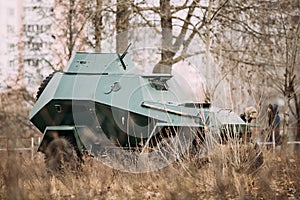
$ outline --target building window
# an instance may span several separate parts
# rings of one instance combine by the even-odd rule
[[[35,67],[39,66],[40,62],[40,60],[38,59],[25,59],[24,62],[25,64],[26,62],[27,66],[35,66]]]
[[[42,43],[33,42],[32,45],[32,49],[35,50],[40,50],[42,47]]]
[[[15,9],[11,8],[8,8],[8,16],[13,17],[15,14]]]
[[[34,24],[36,25],[23,25],[23,28],[24,32],[33,33],[42,33],[48,31],[49,31],[49,30],[51,26],[49,25],[40,25]]]
[[[14,33],[15,31],[14,32],[14,27],[11,25],[7,25],[7,33],[10,34]]]
[[[10,60],[9,63],[9,67],[12,68],[15,66],[15,61],[14,60]]]
[[[9,43],[8,46],[8,50],[11,52],[15,50],[15,44],[13,43]]]

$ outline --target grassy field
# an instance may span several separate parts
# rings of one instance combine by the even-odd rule
[[[255,156],[257,155],[253,148],[237,149],[229,145],[219,145],[201,160],[197,155],[187,157],[180,162],[176,162],[158,171],[138,174],[121,172],[111,168],[92,158],[85,159],[85,164],[76,172],[68,172],[58,178],[51,177],[47,172],[42,154],[36,154],[32,161],[30,152],[0,151],[1,160],[0,165],[0,199],[10,199],[14,200],[25,199],[123,199],[230,199],[300,199],[300,154],[296,151],[291,151],[284,153],[279,150],[274,151],[262,149],[264,160],[263,165],[258,168]],[[15,96],[11,94],[4,94],[7,96],[1,96],[0,133],[7,133],[9,137],[14,138],[18,136],[30,136],[39,133],[28,120],[28,109],[14,105],[22,105],[22,99],[25,95]],[[13,94],[22,94],[20,91]],[[10,104],[12,100],[16,104]],[[22,144],[16,144],[17,148]],[[13,100],[9,96],[14,96]]]
[[[176,162],[169,166],[159,171],[140,174],[135,174],[122,172],[112,169],[93,158],[86,159],[82,168],[74,173],[66,172],[61,178],[54,178],[49,176],[46,171],[43,155],[36,154],[35,159],[31,160],[29,155],[23,155],[13,152],[6,152],[1,154],[1,163],[0,170],[1,174],[0,185],[0,199],[300,199],[300,158],[298,154],[291,152],[284,154],[279,151],[277,152],[263,150],[264,160],[264,164],[259,168],[251,169],[251,161],[244,158],[249,158],[249,151],[245,152],[237,157],[230,147],[221,145],[214,149],[207,157],[200,159],[196,157],[185,159],[180,162]]]

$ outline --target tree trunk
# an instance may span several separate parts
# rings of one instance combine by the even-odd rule
[[[116,41],[116,49],[117,53],[123,53],[123,52],[126,48],[128,45],[128,35],[129,17],[129,13],[128,9],[129,7],[128,1],[124,0],[117,0],[117,4],[116,21],[116,34],[117,32]]]
[[[155,68],[154,66],[153,73],[162,73],[171,74],[172,72],[172,61],[175,54],[172,50],[172,35],[172,16],[171,11],[170,0],[160,0],[160,9],[161,25],[162,33],[161,54],[161,59],[158,64],[156,64]]]
[[[297,127],[296,134],[296,141],[300,142],[300,99],[298,102],[297,94],[294,94],[295,108],[297,109],[295,109],[296,111],[295,116],[297,120],[297,125],[296,129]],[[296,145],[297,148],[294,149],[298,151],[299,149],[300,151],[300,144]]]
[[[296,129],[297,127],[296,136],[296,141],[300,142],[300,118],[298,118],[297,121],[297,126]],[[300,144],[298,144],[297,147],[298,151],[300,148]]]
[[[212,0],[209,0],[207,19],[206,30],[206,57],[205,76],[207,80],[210,80],[210,83],[208,83],[208,87],[205,92],[207,97],[205,97],[211,101],[213,97],[211,94],[212,89],[215,84],[214,80],[216,78],[211,75],[215,73],[212,73],[211,58],[210,50],[211,46],[210,40],[211,42],[210,34],[211,36],[211,25],[209,21],[211,19],[212,11]]]
[[[94,18],[95,34],[94,32],[95,42],[95,50],[96,52],[100,52],[101,50],[102,31],[103,26],[102,19],[102,11],[101,13],[102,7],[102,0],[97,0],[96,3],[96,10]]]
[[[284,114],[283,125],[282,142],[282,146],[281,146],[284,151],[287,149],[288,133],[288,129],[287,131],[288,125],[288,115]],[[288,104],[289,99],[287,95],[285,95],[284,98],[284,112],[289,113],[289,108]]]
[[[68,55],[68,61],[71,58],[73,49],[74,48],[73,35],[73,16],[75,11],[74,8],[74,0],[69,0],[69,10],[67,23],[68,31],[68,37],[67,35],[68,41],[67,39],[68,53],[67,51]]]

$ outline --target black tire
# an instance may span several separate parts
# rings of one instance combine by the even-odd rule
[[[53,72],[47,76],[42,82],[40,86],[36,95],[36,101],[37,101],[44,90],[52,78],[55,73],[56,72]]]
[[[45,162],[48,172],[53,175],[61,175],[65,173],[66,172],[74,172],[79,169],[77,168],[81,165],[80,164],[78,157],[75,151],[73,146],[64,138],[59,138],[52,140],[48,145],[45,152]]]

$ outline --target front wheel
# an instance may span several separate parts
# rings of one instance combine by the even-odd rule
[[[64,138],[58,138],[53,140],[48,144],[48,145],[45,152],[45,163],[48,171],[53,174],[61,174],[66,172],[69,171],[71,172],[77,170],[80,164],[79,159],[75,151],[73,146]]]

